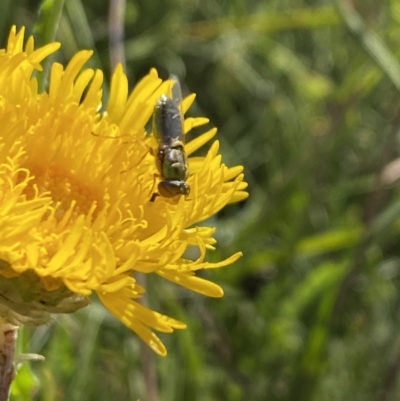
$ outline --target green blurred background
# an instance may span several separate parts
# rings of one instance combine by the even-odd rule
[[[46,30],[52,10],[61,12],[56,37],[62,44],[58,61],[67,62],[78,49],[95,48],[92,66],[104,69],[107,81],[118,54],[110,51],[110,33],[125,27],[123,46],[131,87],[154,66],[164,79],[172,72],[180,77],[185,93],[197,92],[197,100],[190,114],[210,117],[210,127],[217,126],[225,164],[243,164],[251,195],[247,201],[226,208],[206,224],[217,226],[218,249],[208,257],[216,261],[240,250],[245,254],[235,265],[205,275],[225,288],[224,299],[206,299],[156,277],[148,277],[149,304],[153,308],[187,322],[189,329],[162,336],[170,352],[165,359],[146,353],[137,337],[96,302],[76,315],[59,317],[51,326],[21,332],[21,350],[46,355],[46,361],[23,366],[13,387],[14,400],[59,400],[228,401],[397,400],[400,396],[400,254],[399,137],[400,111],[400,0],[373,1],[369,0],[142,0],[112,1],[112,10],[124,14],[122,22],[110,12],[110,2],[103,0],[27,1],[0,0],[0,41],[3,48],[11,25],[25,25],[29,34],[35,33],[39,44],[52,38]]]

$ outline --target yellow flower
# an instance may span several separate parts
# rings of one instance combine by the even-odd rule
[[[113,74],[108,104],[105,112],[100,112],[103,76],[101,71],[82,68],[91,55],[91,51],[82,51],[75,55],[66,68],[55,62],[51,67],[48,92],[39,93],[34,71],[40,70],[43,59],[58,49],[59,44],[53,43],[36,50],[32,38],[23,46],[24,30],[17,32],[13,27],[6,50],[0,50],[0,214],[0,315],[14,324],[41,324],[49,319],[49,313],[69,313],[87,305],[94,290],[106,308],[136,333],[157,353],[165,355],[167,350],[152,330],[167,332],[186,327],[183,323],[144,307],[137,301],[145,290],[135,281],[134,272],[154,273],[199,293],[218,298],[224,294],[218,285],[196,276],[196,270],[215,268],[231,264],[240,257],[240,252],[219,263],[205,262],[206,251],[214,248],[213,227],[196,226],[197,222],[208,218],[230,203],[247,198],[241,166],[226,168],[218,154],[218,142],[213,143],[206,156],[189,158],[191,194],[172,201],[159,196],[154,203],[149,201],[154,190],[156,167],[154,157],[148,150],[156,146],[153,136],[148,134],[145,128],[152,115],[156,98],[169,91],[170,81],[162,82],[153,69],[129,95],[127,78],[120,65]],[[217,131],[213,129],[185,145],[188,156],[209,141]],[[204,118],[186,118],[185,132],[209,121]],[[201,254],[197,260],[188,260],[183,256],[188,246],[197,246]],[[190,95],[182,103],[185,112],[195,97]]]

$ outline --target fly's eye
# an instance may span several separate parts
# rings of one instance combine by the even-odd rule
[[[186,182],[182,181],[172,180],[164,180],[166,181],[161,181],[158,186],[158,190],[160,195],[166,198],[170,198],[174,197],[178,195],[185,195],[185,196],[189,195],[190,191],[190,187],[189,186]]]

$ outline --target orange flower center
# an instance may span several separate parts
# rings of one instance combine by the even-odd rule
[[[56,164],[52,164],[48,166],[30,166],[29,169],[34,178],[29,183],[25,191],[27,198],[32,199],[35,194],[35,186],[40,194],[47,192],[50,193],[53,200],[53,206],[57,206],[55,217],[59,220],[63,218],[64,214],[70,210],[72,201],[75,205],[71,217],[73,221],[80,215],[87,215],[90,211],[94,202],[98,205],[94,211],[93,220],[98,213],[104,206],[104,202],[102,194],[99,188],[94,186],[91,182],[76,175],[75,171],[67,171],[61,166]]]

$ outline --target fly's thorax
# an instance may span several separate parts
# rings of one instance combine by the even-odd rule
[[[189,175],[188,170],[188,162],[187,157],[182,144],[182,146],[177,146],[173,148],[168,147],[163,149],[161,156],[163,160],[160,160],[160,172],[163,178],[167,180],[171,180],[186,181]]]

